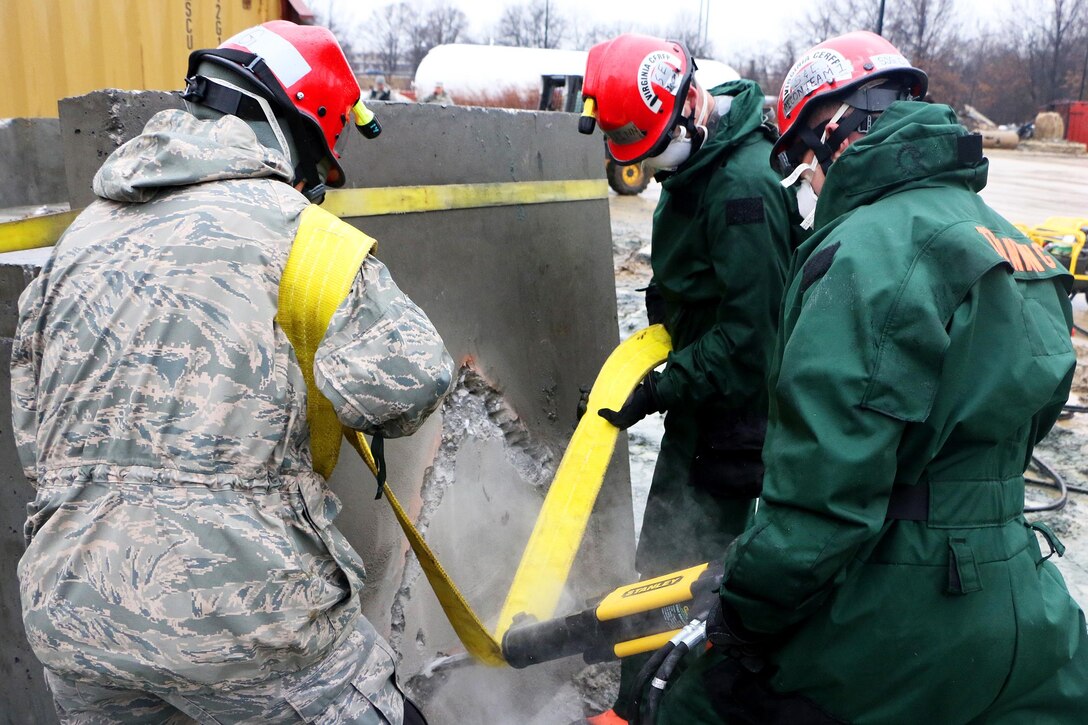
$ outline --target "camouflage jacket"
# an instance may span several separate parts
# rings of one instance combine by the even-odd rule
[[[286,183],[292,172],[286,157],[261,145],[245,123],[229,115],[212,123],[173,109],[156,114],[142,133],[111,155],[93,181],[97,199],[76,219],[20,302],[20,319],[12,355],[13,427],[25,473],[38,490],[26,525],[29,547],[19,566],[24,618],[31,645],[47,667],[77,677],[108,673],[117,681],[176,683],[254,681],[314,663],[353,630],[364,573],[359,557],[332,524],[340,502],[311,467],[305,383],[291,346],[275,319],[279,281],[307,200]],[[317,351],[314,376],[346,426],[392,436],[410,434],[434,410],[451,385],[453,364],[430,320],[399,290],[380,261],[369,256]]]

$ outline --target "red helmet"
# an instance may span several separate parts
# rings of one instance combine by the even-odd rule
[[[264,116],[248,96],[197,74],[200,63],[209,62],[225,67],[255,85],[271,106],[276,116],[287,121],[300,158],[296,160],[296,180],[306,181],[306,188],[319,186],[317,164],[326,159],[329,165],[325,184],[336,187],[344,185],[344,176],[336,146],[351,115],[364,136],[372,138],[380,133],[380,126],[360,100],[360,88],[341,48],[329,29],[318,26],[304,26],[278,19],[244,30],[225,41],[219,48],[194,51],[190,56],[184,98],[225,113],[264,120]]]
[[[584,133],[591,133],[596,121],[604,134],[609,155],[619,163],[627,164],[660,154],[668,144],[672,129],[680,122],[686,96],[692,80],[694,64],[684,44],[636,34],[623,34],[609,41],[595,45],[589,50],[582,93],[585,100],[585,109],[578,129]]]
[[[871,122],[872,114],[885,110],[893,101],[924,96],[928,83],[926,73],[912,66],[892,44],[882,37],[867,31],[856,31],[824,41],[803,54],[786,75],[777,103],[777,117],[780,136],[772,150],[772,164],[784,171],[796,166],[809,148],[814,150],[820,163],[825,163],[846,136],[862,127],[862,122]],[[826,144],[819,141],[819,134],[807,127],[809,111],[829,100],[838,100],[857,110],[852,119],[843,118],[837,142],[832,137]],[[893,82],[870,87],[873,81],[890,78]],[[843,131],[852,122],[852,127]]]

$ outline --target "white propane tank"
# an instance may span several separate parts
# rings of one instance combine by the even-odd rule
[[[434,47],[421,61],[415,74],[415,90],[420,100],[431,93],[436,83],[441,82],[456,104],[498,105],[504,99],[519,98],[522,105],[535,106],[541,91],[541,77],[546,75],[561,76],[583,76],[586,64],[587,51],[464,44],[447,44]],[[696,59],[696,77],[702,87],[711,88],[721,83],[739,78],[737,72],[727,64],[712,60]]]

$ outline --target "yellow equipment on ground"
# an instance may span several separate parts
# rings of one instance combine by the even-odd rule
[[[1034,242],[1052,255],[1074,275],[1073,294],[1082,293],[1088,294],[1088,256],[1084,249],[1088,233],[1088,217],[1051,217],[1041,224],[1033,227],[1022,224],[1014,225]]]

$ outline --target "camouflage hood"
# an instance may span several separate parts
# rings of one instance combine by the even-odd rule
[[[286,157],[279,152],[263,146],[246,123],[235,116],[226,116],[214,121],[203,121],[182,110],[174,109],[158,112],[144,127],[143,132],[114,151],[95,175],[92,189],[97,196],[116,201],[141,203],[149,201],[161,188],[186,186],[215,180],[271,177],[289,181],[294,175]]]

